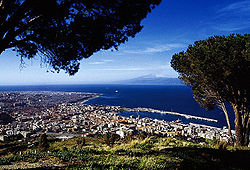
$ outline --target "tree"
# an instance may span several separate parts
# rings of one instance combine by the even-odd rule
[[[226,108],[224,103],[229,103],[232,107],[234,112],[235,118],[236,142],[237,145],[248,145],[249,141],[249,135],[250,121],[249,117],[250,103],[250,34],[242,35],[235,35],[233,34],[229,36],[217,36],[211,37],[205,40],[197,41],[192,45],[189,46],[187,50],[174,55],[171,62],[171,66],[179,73],[181,79],[188,85],[192,87],[194,99],[203,107],[211,110],[216,105],[220,106],[225,113],[228,124],[229,126],[230,124]]]
[[[134,37],[136,33],[140,32],[142,28],[141,22],[152,9],[162,1],[160,0],[88,0],[86,1],[78,0],[0,0],[0,54],[7,49],[11,48],[17,51],[18,55],[29,59],[40,53],[45,63],[48,63],[54,71],[58,72],[62,69],[71,75],[75,74],[79,68],[79,61],[83,58],[88,58],[94,53],[100,50],[115,49],[122,43],[128,40],[128,37]]]
[[[77,142],[78,148],[82,148],[84,145],[85,147],[86,141],[84,137],[81,137],[77,139]]]
[[[118,134],[110,133],[106,133],[103,137],[104,143],[109,146],[113,146],[115,142],[116,141],[120,140],[120,136]]]
[[[139,139],[144,140],[146,138],[147,138],[148,135],[147,134],[145,131],[141,131],[138,136]]]
[[[39,137],[38,146],[39,151],[46,151],[49,147],[48,138],[47,140],[47,136],[45,133],[43,134]]]

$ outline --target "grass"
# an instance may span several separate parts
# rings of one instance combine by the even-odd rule
[[[210,168],[219,169],[250,169],[248,162],[250,159],[250,149],[246,147],[240,147],[225,146],[222,148],[220,143],[216,141],[209,141],[203,145],[188,141],[184,139],[172,138],[151,137],[143,139],[135,139],[129,142],[117,141],[113,146],[109,146],[104,143],[103,139],[100,137],[89,138],[85,138],[86,143],[84,146],[78,144],[82,139],[81,137],[69,139],[65,141],[57,141],[51,142],[48,152],[37,152],[35,147],[21,152],[21,154],[3,156],[0,160],[0,165],[12,164],[13,162],[21,164],[23,162],[40,163],[53,158],[55,164],[61,164],[61,168],[76,169],[126,169],[212,169]],[[48,164],[44,168],[53,168],[53,164]]]

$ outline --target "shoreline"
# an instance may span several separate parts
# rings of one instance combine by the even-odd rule
[[[218,123],[218,120],[210,118],[198,116],[196,116],[184,113],[175,112],[163,110],[161,110],[150,108],[136,107],[138,108],[130,108],[119,106],[117,107],[120,107],[122,111],[120,112],[146,112],[154,114],[155,113],[166,115],[167,114],[178,116],[185,117],[187,119],[193,119],[205,121],[210,122]],[[104,94],[92,93],[95,94],[96,94],[96,96],[86,100],[80,103],[85,104],[89,101],[99,97]],[[114,106],[112,105],[103,105],[106,106]],[[151,118],[153,117],[148,117]],[[91,103],[90,105],[92,105]],[[101,104],[100,106],[102,106]]]
[[[167,111],[155,109],[149,108],[142,108],[138,107],[140,108],[124,108],[123,107],[124,111],[131,112],[143,112],[154,113],[165,114],[169,114],[177,116],[185,117],[187,119],[195,119],[202,120],[206,121],[213,122],[217,123],[218,121],[218,120],[210,118],[203,117],[191,115],[182,113]]]
[[[164,115],[168,114],[176,116],[180,116],[185,118],[188,119],[193,119],[205,121],[210,122],[218,123],[218,120],[215,119],[198,116],[191,115],[183,113],[173,112],[171,111],[161,110],[150,108],[136,107],[138,108],[131,108],[120,106],[115,106],[118,107],[120,111],[118,112],[146,112],[152,114],[156,113],[159,114]],[[93,97],[80,101],[74,102],[78,104],[86,105],[86,102],[97,98],[104,94],[100,93],[82,92],[72,92],[54,91],[19,91],[19,93],[53,93],[57,94],[64,93],[68,94],[72,93],[79,94],[90,94],[94,95]],[[110,106],[112,107],[114,105],[103,105],[105,106]],[[153,118],[153,116],[148,116],[148,118]],[[15,93],[17,91],[13,91]],[[9,92],[13,92],[11,91],[9,91]],[[89,104],[92,105],[94,105],[93,104]],[[97,105],[99,104],[94,104],[96,105]],[[100,106],[102,106],[102,105],[98,105]],[[89,105],[88,103],[87,105]],[[177,121],[177,118],[176,119]]]
[[[202,137],[206,134],[210,138],[216,137],[216,134],[221,134],[223,137],[225,129],[212,126],[208,127],[202,123],[200,125],[196,124],[191,124],[187,122],[183,122],[175,118],[171,121],[152,117],[155,113],[180,115],[189,118],[195,118],[203,120],[210,120],[210,119],[187,115],[175,112],[162,111],[149,108],[127,108],[119,106],[97,105],[84,104],[80,101],[86,101],[96,98],[101,95],[96,93],[91,94],[91,93],[60,92],[55,94],[49,93],[45,95],[29,94],[24,95],[16,94],[2,94],[2,100],[9,104],[9,95],[18,102],[21,103],[15,107],[20,111],[18,113],[13,109],[12,117],[15,119],[10,128],[9,125],[2,125],[0,130],[9,132],[2,134],[6,136],[24,131],[28,133],[31,131],[39,132],[44,131],[44,132],[65,133],[79,133],[89,135],[99,133],[103,134],[111,132],[115,133],[123,137],[130,133],[136,134],[140,131],[153,134],[168,135],[180,134],[187,135],[197,135]],[[136,112],[142,111],[150,112],[148,116],[140,118],[140,117],[120,115],[123,111]],[[22,105],[22,102],[28,102],[30,107],[39,109],[34,113],[25,111],[26,107]],[[10,106],[5,108],[5,111],[16,106]],[[204,128],[205,132],[200,130]],[[197,130],[197,134],[193,133]]]
[[[138,108],[130,108],[119,106],[117,107],[120,107],[122,111],[133,112],[146,112],[154,114],[153,113],[165,114],[163,115],[168,114],[178,116],[185,117],[187,119],[195,119],[211,122],[218,123],[218,120],[210,118],[198,116],[191,115],[183,113],[169,111],[163,110],[161,110],[150,108],[136,107]],[[89,99],[85,100],[80,103],[85,104],[87,104],[85,103],[91,100],[99,97],[104,94],[99,94],[93,93],[97,95],[96,96]],[[108,106],[114,106],[112,105],[105,105]]]
[[[91,94],[95,94],[96,96],[93,97],[79,102],[79,103],[83,104],[87,104],[85,103],[87,102],[94,99],[98,98],[102,95],[104,94],[95,93],[91,93]]]

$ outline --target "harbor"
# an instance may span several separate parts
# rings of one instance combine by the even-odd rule
[[[122,108],[123,111],[132,112],[147,112],[154,113],[165,114],[169,114],[177,116],[185,117],[187,119],[196,119],[206,121],[213,122],[217,123],[218,121],[219,120],[203,117],[197,116],[181,113],[169,111],[160,110],[149,108],[143,108],[140,107],[136,108]]]

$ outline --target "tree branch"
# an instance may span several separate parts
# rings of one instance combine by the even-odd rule
[[[18,45],[19,44],[20,44],[26,41],[31,40],[31,39],[33,35],[29,35],[24,38],[20,40],[15,40],[9,44],[8,45],[6,48],[12,48]]]
[[[13,29],[17,26],[19,22],[25,15],[25,10],[28,9],[29,5],[30,4],[32,0],[25,0],[20,6],[14,13],[14,14],[9,17],[1,26],[0,31],[1,31],[0,34],[0,38],[4,36],[8,30]]]
[[[33,18],[30,20],[20,28],[19,29],[15,31],[13,30],[8,32],[4,38],[3,41],[4,42],[7,44],[7,48],[9,48],[13,47],[13,44],[9,44],[11,43],[11,41],[15,40],[16,35],[17,36],[26,30],[27,30],[28,27],[42,16],[40,15],[38,16],[37,16]],[[24,41],[28,40],[28,38],[23,38],[26,40]],[[27,36],[30,37],[32,36]],[[18,42],[20,42],[19,40]],[[14,44],[16,44],[15,42]]]

